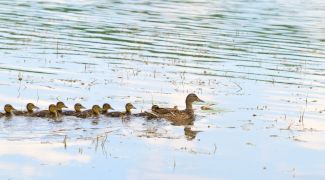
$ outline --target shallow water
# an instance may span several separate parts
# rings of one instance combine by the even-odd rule
[[[96,103],[109,102],[115,109],[122,110],[125,103],[132,102],[137,108],[135,112],[147,110],[154,104],[184,108],[184,99],[189,92],[195,92],[208,103],[195,105],[197,117],[193,126],[174,126],[164,120],[148,121],[141,118],[126,120],[104,118],[82,120],[75,118],[64,118],[60,123],[45,119],[25,118],[0,119],[0,179],[41,179],[78,178],[82,179],[115,177],[114,179],[317,179],[325,179],[325,90],[325,2],[318,0],[307,1],[246,1],[242,0],[220,1],[121,1],[79,0],[75,1],[57,0],[12,1],[2,0],[0,4],[0,106],[9,103],[22,110],[27,102],[33,102],[44,110],[48,105],[62,99],[71,109],[76,101],[88,107]],[[214,103],[213,110],[205,111],[199,107]]]

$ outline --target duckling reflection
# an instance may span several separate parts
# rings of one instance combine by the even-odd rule
[[[30,117],[39,117],[54,118],[58,118],[58,114],[56,105],[52,104],[50,106],[49,104],[48,110],[44,110],[30,114]]]
[[[80,110],[85,109],[86,109],[84,106],[79,103],[76,103],[74,106],[74,111],[68,110],[69,111],[64,111],[63,110],[62,115],[69,116],[78,116],[82,111]]]
[[[110,112],[105,114],[106,116],[113,117],[118,117],[127,116],[131,115],[131,109],[136,109],[131,103],[127,103],[125,106],[125,110],[127,111],[123,112]]]
[[[195,117],[194,115],[194,111],[192,107],[193,102],[204,102],[203,100],[199,99],[197,95],[193,93],[192,93],[187,96],[185,101],[186,105],[186,109],[182,110],[180,110],[173,108],[165,108],[157,110],[157,107],[154,107],[152,113],[158,117],[159,118],[164,118],[172,122],[172,124],[177,125],[192,125]]]
[[[33,113],[34,113],[34,109],[40,109],[32,103],[28,103],[26,106],[27,111],[20,111],[16,110],[12,112],[17,116],[24,116],[29,115]]]
[[[112,108],[110,104],[106,103],[104,103],[102,107],[102,112],[100,113],[105,114],[107,114],[110,109],[113,110],[115,109],[113,108]]]
[[[57,112],[60,114],[62,114],[62,109],[64,108],[68,108],[63,102],[59,101],[59,103],[58,101],[56,105],[57,109]]]
[[[190,128],[192,127],[185,127],[184,130],[184,134],[187,140],[191,140],[195,139],[197,134],[202,131],[194,131]]]
[[[101,109],[99,105],[93,105],[92,109],[86,110],[77,115],[77,117],[82,118],[97,117],[100,115],[102,109]]]
[[[13,115],[13,111],[16,110],[12,105],[8,104],[7,103],[4,107],[4,113],[0,113],[0,117],[11,117]]]

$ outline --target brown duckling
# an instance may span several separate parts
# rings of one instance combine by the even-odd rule
[[[160,118],[158,116],[150,112],[145,111],[143,112],[132,114],[132,116],[139,117],[145,117],[147,119],[153,119]]]
[[[7,116],[5,117],[9,117],[13,115],[13,111],[17,110],[12,106],[13,105],[7,104],[4,106],[4,113],[0,113],[0,117]]]
[[[154,112],[160,114],[164,114],[172,112],[176,112],[179,111],[177,106],[175,106],[172,108],[162,108],[157,105],[153,105],[151,109],[153,113]]]
[[[125,106],[126,111],[124,112],[111,112],[104,114],[110,117],[119,117],[124,116],[131,115],[131,109],[136,109],[131,103],[127,103]]]
[[[81,110],[86,108],[79,103],[76,103],[74,106],[74,111],[71,110],[65,111],[62,112],[62,115],[69,116],[76,116],[82,112]]]
[[[49,105],[49,106],[48,110],[44,110],[30,114],[30,117],[42,117],[53,118],[57,118],[58,116],[57,108],[56,105],[53,104]]]
[[[101,110],[100,106],[96,105],[93,105],[92,109],[86,110],[77,115],[77,117],[81,118],[96,117],[100,115],[102,108]]]
[[[104,103],[102,107],[102,112],[100,113],[104,114],[108,113],[108,110],[111,110],[109,109],[114,110],[114,108],[112,108],[110,104],[106,103]]]
[[[13,111],[14,114],[18,116],[29,115],[33,113],[34,113],[34,109],[40,109],[32,103],[28,103],[26,106],[27,111],[17,111],[19,110]]]
[[[57,109],[57,112],[60,114],[62,114],[62,109],[64,108],[68,108],[63,102],[59,101],[59,103],[58,101],[56,105]]]
[[[161,118],[164,118],[172,122],[177,125],[188,125],[193,123],[194,119],[194,111],[192,107],[192,103],[195,102],[204,102],[203,100],[199,99],[197,95],[193,93],[192,93],[188,95],[185,101],[186,105],[186,109],[182,110],[172,111],[165,113],[165,111],[161,112],[163,113],[155,112],[155,111],[151,113],[155,114],[157,117]]]
[[[144,117],[148,119],[159,118],[158,116],[150,112],[146,111],[143,112],[132,114],[132,116],[139,117]],[[153,104],[152,109],[157,109],[160,107],[156,105],[154,105]]]

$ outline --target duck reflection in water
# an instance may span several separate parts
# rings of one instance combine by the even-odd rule
[[[195,131],[190,128],[192,127],[185,127],[184,130],[184,134],[187,140],[191,141],[191,140],[195,139],[197,134],[202,131]]]

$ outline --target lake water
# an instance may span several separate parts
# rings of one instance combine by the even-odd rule
[[[18,109],[24,109],[26,102],[33,102],[44,110],[50,104],[62,99],[71,109],[77,101],[89,108],[93,105],[108,102],[117,110],[123,110],[125,103],[131,102],[138,108],[133,112],[140,112],[149,109],[154,104],[184,108],[184,99],[188,93],[194,92],[207,103],[195,105],[196,120],[192,126],[174,126],[165,120],[147,121],[141,117],[128,120],[101,118],[95,122],[91,119],[64,118],[61,123],[44,119],[15,117],[10,119],[0,118],[0,179],[197,179],[325,179],[325,0],[302,1],[272,0],[251,1],[247,0],[214,1],[200,0],[181,1],[79,0],[72,1],[62,0],[21,0],[17,1],[1,0],[0,7],[0,106],[10,103]],[[201,106],[212,105],[213,110],[201,110]]]

